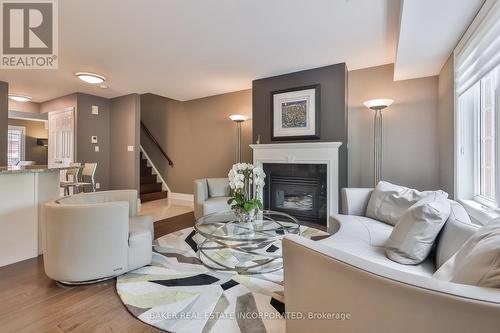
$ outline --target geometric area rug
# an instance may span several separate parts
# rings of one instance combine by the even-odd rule
[[[188,228],[163,236],[154,242],[153,261],[150,265],[125,274],[118,277],[116,286],[118,294],[130,313],[145,323],[168,332],[182,333],[237,332],[248,333],[285,332],[285,321],[282,315],[284,312],[283,269],[265,274],[241,275],[235,272],[218,271],[205,267],[198,258],[197,245],[204,239],[195,233],[193,228]],[[301,236],[315,240],[324,238],[328,233],[301,225]]]

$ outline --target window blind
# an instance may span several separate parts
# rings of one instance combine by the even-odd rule
[[[455,82],[457,94],[460,95],[477,82],[500,63],[500,0],[487,0],[480,12],[464,36],[464,37],[455,51]]]

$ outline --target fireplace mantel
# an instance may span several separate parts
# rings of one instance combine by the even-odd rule
[[[253,161],[254,165],[263,166],[263,164],[272,163],[297,164],[326,164],[327,168],[328,200],[328,209],[327,216],[338,213],[339,193],[339,164],[338,162],[339,148],[342,144],[341,142],[309,142],[305,143],[290,143],[268,144],[254,144],[249,146],[253,149]]]

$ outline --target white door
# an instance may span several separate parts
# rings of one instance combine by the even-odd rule
[[[49,126],[48,149],[48,166],[52,168],[59,167],[69,166],[70,163],[74,162],[74,147],[75,143],[74,130],[75,125],[74,122],[74,108],[68,108],[63,110],[49,112]]]

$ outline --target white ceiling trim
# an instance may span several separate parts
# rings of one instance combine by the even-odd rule
[[[397,46],[394,77],[395,80],[403,80],[438,75],[444,64],[481,7],[485,0],[402,0],[401,9],[400,27]]]

